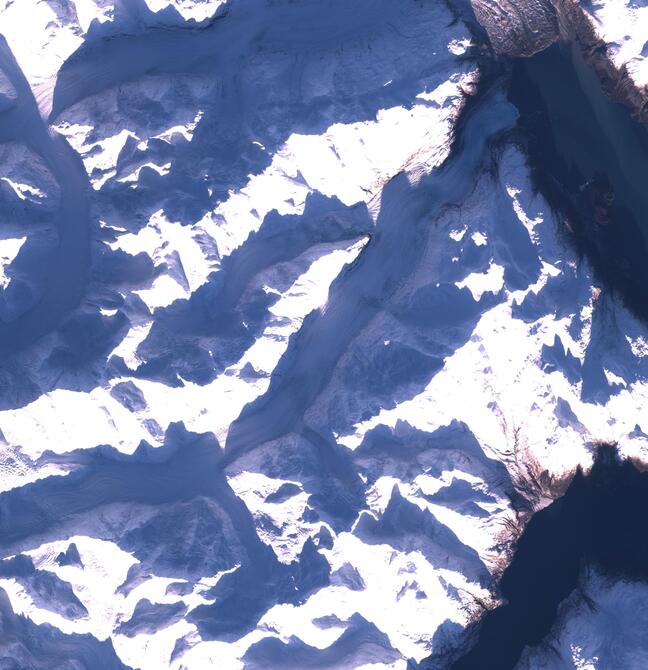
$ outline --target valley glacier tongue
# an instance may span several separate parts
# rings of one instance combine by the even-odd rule
[[[268,668],[404,668],[454,647],[479,602],[486,602],[507,550],[502,529],[517,513],[549,502],[553,482],[591,461],[592,443],[617,441],[622,454],[645,459],[646,328],[592,278],[592,271],[564,241],[557,218],[532,186],[526,158],[509,136],[518,116],[499,83],[485,82],[477,98],[479,71],[467,16],[453,14],[445,4],[415,2],[151,0],[0,1],[0,32],[4,37],[0,83],[0,319],[0,655],[19,668]],[[15,121],[25,108],[41,134],[35,136]],[[531,478],[538,483],[525,502],[519,492]],[[24,39],[27,20],[41,27]],[[593,583],[603,601],[609,588]]]

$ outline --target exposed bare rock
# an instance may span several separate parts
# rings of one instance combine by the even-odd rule
[[[487,33],[494,49],[498,54],[513,56],[530,56],[544,49],[557,40],[559,35],[558,20],[554,7],[549,0],[530,0],[523,2],[515,2],[508,0],[470,0],[477,19]]]
[[[627,106],[636,120],[648,126],[648,89],[641,81],[629,75],[628,64],[621,59],[614,58],[612,52],[613,45],[609,43],[601,36],[605,34],[605,25],[597,25],[596,21],[577,0],[553,0],[559,16],[561,37],[578,44],[586,61],[594,67],[605,90],[609,96]]]
[[[495,52],[501,55],[517,57],[529,57],[541,51],[560,39],[578,44],[586,61],[594,67],[608,95],[628,107],[636,120],[648,126],[648,87],[640,75],[644,73],[644,68],[638,68],[637,61],[642,61],[642,57],[631,58],[632,64],[620,54],[619,45],[609,39],[607,28],[609,21],[608,13],[601,16],[576,0],[526,0],[522,2],[514,2],[510,0],[470,0],[477,20],[486,31]],[[622,39],[626,42],[631,38],[625,34]]]

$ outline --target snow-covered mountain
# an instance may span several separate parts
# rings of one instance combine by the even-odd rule
[[[465,628],[496,595],[494,580],[507,560],[512,527],[552,499],[578,466],[589,468],[595,443],[616,441],[623,456],[647,458],[648,329],[603,285],[564,234],[562,220],[531,183],[531,168],[515,130],[519,112],[506,96],[506,78],[487,73],[470,8],[432,0],[0,0],[0,660],[0,668],[276,669],[351,668],[403,670],[461,645]],[[614,41],[614,60],[643,86],[644,48],[634,20],[644,9],[611,0],[586,9],[601,40]],[[574,598],[561,640],[566,666],[525,658],[520,667],[594,667],[581,620],[589,615]],[[593,574],[589,588],[612,607],[621,588]]]

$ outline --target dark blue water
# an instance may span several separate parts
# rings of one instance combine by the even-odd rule
[[[500,584],[501,592],[507,603],[486,615],[476,631],[476,644],[470,651],[452,665],[453,670],[504,670],[515,667],[525,646],[537,645],[547,636],[556,618],[558,606],[577,586],[579,576],[585,565],[596,565],[606,576],[648,580],[648,473],[638,471],[631,463],[617,461],[614,447],[603,447],[600,451],[592,471],[587,477],[578,472],[564,496],[533,517],[518,543],[513,561],[503,574]]]
[[[619,296],[638,317],[648,320],[648,131],[633,120],[628,110],[607,98],[594,74],[583,61],[577,50],[565,45],[557,45],[532,58],[515,62],[508,96],[521,113],[515,135],[529,156],[535,185],[542,192],[562,222],[562,234],[593,267],[599,285]],[[490,612],[468,630],[463,640],[465,654],[453,660],[428,659],[429,667],[459,670],[513,670],[525,647],[539,645],[551,631],[560,604],[575,589],[584,567],[592,565],[611,577],[648,580],[648,475],[617,459],[614,446],[601,447],[593,469],[587,477],[578,472],[564,496],[533,517],[516,546],[514,558],[498,584],[505,604]]]
[[[648,320],[648,131],[632,119],[628,110],[605,95],[595,74],[583,61],[577,49],[563,45],[556,45],[531,59],[519,60],[514,67],[509,96],[520,112],[519,131],[531,162],[535,184],[561,216],[564,223],[564,233],[594,268],[597,279],[602,285],[622,298],[627,307],[644,320]]]
[[[617,461],[614,447],[603,447],[588,477],[579,472],[564,496],[533,517],[518,543],[514,559],[503,575],[500,584],[501,592],[507,603],[487,614],[476,631],[477,642],[471,651],[450,666],[455,670],[504,670],[515,667],[525,646],[539,644],[547,636],[556,617],[559,604],[576,588],[580,572],[587,565],[595,565],[607,576],[645,580],[648,576],[648,473],[640,472],[631,464]]]

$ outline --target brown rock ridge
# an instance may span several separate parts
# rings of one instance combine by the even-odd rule
[[[625,65],[619,66],[614,64],[608,53],[607,45],[597,33],[595,24],[577,0],[523,0],[517,3],[510,0],[470,0],[478,22],[486,30],[495,53],[515,57],[529,57],[541,51],[560,39],[578,44],[586,61],[595,69],[604,89],[609,96],[627,106],[635,119],[648,127],[648,87],[637,85],[629,75]]]
[[[486,31],[496,53],[515,57],[524,56],[531,56],[543,50],[558,39],[559,31],[559,23],[555,9],[550,0],[525,0],[518,2],[511,0],[470,0],[477,20]]]
[[[627,106],[630,110],[634,119],[648,127],[648,88],[636,84],[629,74],[625,65],[619,66],[614,64],[607,51],[607,45],[597,33],[594,22],[576,0],[552,0],[559,16],[560,34],[561,38],[578,44],[585,59],[594,68],[605,91],[611,98]]]

